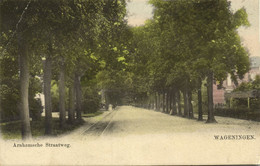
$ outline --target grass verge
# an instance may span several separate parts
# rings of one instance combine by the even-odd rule
[[[82,114],[82,117],[88,118],[96,116],[103,114],[103,111],[98,111],[94,113],[92,113]]]
[[[15,139],[21,139],[21,121],[17,121],[13,122],[9,122],[0,124],[2,137],[4,140]],[[76,122],[73,124],[66,123],[64,128],[60,128],[59,122],[59,118],[53,118],[52,125],[52,136],[57,136],[76,129],[77,128],[84,124],[84,122]],[[44,130],[45,132],[44,123],[44,117],[41,117],[43,118],[39,121],[31,121],[31,127],[32,135],[34,138],[42,136],[44,136]]]

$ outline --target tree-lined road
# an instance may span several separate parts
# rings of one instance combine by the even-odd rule
[[[149,2],[154,8],[153,17],[146,22],[144,26],[132,27],[127,24],[127,0],[95,1],[90,0],[66,2],[58,0],[56,1],[18,1],[14,2],[6,1],[0,1],[1,17],[1,26],[0,46],[1,58],[0,62],[3,70],[0,74],[3,89],[0,93],[2,103],[6,103],[1,108],[1,120],[21,119],[21,132],[22,139],[28,139],[34,136],[31,129],[30,117],[36,121],[41,119],[40,114],[43,104],[45,111],[44,135],[50,136],[57,133],[54,132],[52,112],[59,112],[59,127],[62,131],[68,124],[72,126],[82,123],[82,113],[94,113],[99,109],[101,102],[107,108],[109,104],[116,105],[132,104],[139,107],[148,108],[155,106],[157,110],[167,113],[182,115],[190,120],[194,118],[193,106],[197,106],[200,121],[207,108],[207,122],[216,123],[213,112],[214,107],[213,98],[213,85],[215,81],[220,83],[219,88],[230,73],[232,81],[236,84],[249,69],[249,55],[242,43],[237,29],[242,26],[249,26],[246,10],[242,8],[236,11],[232,11],[230,2],[226,0],[212,1],[176,1],[150,0]],[[40,93],[44,93],[44,103],[43,103],[33,97]],[[113,125],[121,124],[121,120]],[[17,102],[21,110],[17,109]],[[68,119],[66,115],[68,111]]]
[[[259,133],[257,131],[260,125],[260,122],[255,122],[249,121],[230,118],[218,117],[217,115],[218,124],[205,124],[205,121],[201,122],[196,120],[183,118],[178,116],[173,116],[156,111],[128,106],[121,106],[116,108],[116,110],[110,111],[105,112],[103,115],[89,119],[85,119],[87,122],[83,127],[68,136],[74,135],[74,136],[78,137],[79,133],[84,139],[91,136],[98,137],[117,137],[133,135],[137,136],[149,134],[158,134],[163,135],[181,133],[191,133],[195,132],[204,133],[209,133],[209,135],[215,134],[218,132],[227,132],[241,134],[241,132],[253,132]]]
[[[91,0],[73,1],[56,0],[50,1],[11,1],[5,0],[0,2],[1,19],[0,36],[0,62],[1,66],[0,79],[0,123],[20,119],[21,123],[5,126],[5,135],[9,138],[18,138],[17,131],[24,142],[36,141],[45,145],[66,143],[67,150],[45,146],[40,149],[23,149],[13,148],[14,141],[1,145],[0,154],[0,165],[37,165],[48,165],[139,164],[179,164],[195,164],[196,159],[208,159],[218,161],[244,159],[240,164],[252,163],[254,156],[246,156],[246,147],[254,154],[259,154],[260,123],[214,116],[213,85],[217,83],[219,89],[229,75],[235,85],[250,69],[249,53],[242,43],[237,28],[250,26],[245,8],[233,11],[228,0],[203,1],[193,0],[186,1],[180,0],[169,1],[161,0],[148,0],[153,7],[153,17],[142,26],[133,27],[128,25],[127,8],[128,0],[105,0],[95,1]],[[217,135],[221,136],[232,135],[250,135],[257,139],[251,140],[237,140],[224,144],[215,139]],[[83,118],[88,114],[95,114],[102,107],[107,109],[109,105],[127,105],[128,103],[139,107],[121,106],[112,111],[106,111],[101,115],[91,118]],[[245,117],[259,115],[251,109],[245,112]],[[240,101],[232,101],[225,108],[232,106],[240,107]],[[255,106],[254,110],[259,109],[259,99],[249,102]],[[41,93],[45,96],[42,102],[34,97]],[[43,104],[45,117],[42,122],[41,114]],[[193,116],[197,111],[199,115],[197,121]],[[202,122],[203,112],[207,115]],[[235,115],[240,112],[231,109]],[[259,83],[253,89],[259,89]],[[68,134],[59,136],[64,132]],[[231,154],[227,148],[232,149]],[[148,110],[152,108],[158,111]],[[68,133],[77,127],[75,131]],[[221,147],[221,151],[215,151]]]
[[[70,148],[27,148],[24,154],[24,149],[12,148],[14,141],[8,141],[1,145],[2,149],[11,149],[2,154],[3,160],[3,165],[7,162],[11,165],[18,162],[22,165],[119,165],[139,165],[143,164],[147,165],[180,164],[187,164],[191,163],[200,165],[203,164],[231,164],[238,163],[242,164],[255,163],[259,162],[259,158],[256,154],[260,154],[260,142],[259,144],[260,132],[259,130],[260,122],[255,122],[215,116],[219,123],[209,124],[203,122],[170,115],[150,110],[128,106],[122,106],[113,111],[107,111],[100,115],[92,118],[86,118],[86,124],[74,132],[57,138],[42,138],[34,141],[35,143],[70,144]],[[254,135],[255,139],[247,140],[216,140],[214,135]],[[19,160],[29,155],[34,160]],[[16,159],[11,156],[18,156]],[[248,153],[256,155],[247,155]]]
[[[260,123],[256,122],[216,116],[218,123],[210,124],[205,123],[206,119],[203,122],[170,115],[151,110],[129,106],[122,106],[113,111],[105,112],[101,115],[90,119],[86,119],[87,123],[77,131],[65,136],[60,140],[66,140],[71,142],[72,146],[70,152],[77,156],[79,164],[106,164],[110,165],[118,164],[123,165],[128,164],[186,164],[191,163],[196,164],[233,163],[237,161],[240,163],[250,163],[257,160],[256,156],[243,155],[247,149],[251,150],[250,154],[259,154],[260,145],[258,140],[260,137],[260,130],[259,132]],[[215,140],[215,135],[253,135],[257,139],[249,140]],[[66,163],[70,163],[69,158]]]

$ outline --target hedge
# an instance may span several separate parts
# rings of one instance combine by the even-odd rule
[[[214,112],[216,116],[230,117],[234,118],[243,119],[247,120],[260,121],[260,110],[244,108],[216,108]]]

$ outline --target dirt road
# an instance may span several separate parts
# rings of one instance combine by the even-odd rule
[[[15,155],[19,158],[29,156],[35,158],[35,163],[28,162],[31,160],[22,160],[22,165],[32,164],[36,164],[81,165],[134,165],[144,164],[148,165],[155,164],[217,164],[256,164],[260,162],[260,123],[251,121],[239,120],[230,118],[216,117],[218,124],[205,124],[205,122],[200,122],[149,110],[127,106],[122,106],[113,111],[106,112],[100,116],[88,120],[88,123],[76,131],[58,138],[52,138],[33,141],[44,144],[48,143],[59,144],[70,144],[69,148],[52,148],[48,147],[38,148],[12,148],[14,141],[5,142],[4,147],[11,149],[12,156]],[[0,156],[6,157],[4,161],[8,161],[10,165],[18,161],[14,159],[10,160],[10,156],[6,153]]]
[[[95,136],[103,137],[108,136],[115,137],[130,136],[134,136],[150,134],[157,134],[166,135],[170,134],[183,133],[209,133],[207,134],[213,133],[215,134],[219,132],[222,133],[224,132],[236,134],[247,133],[257,133],[260,128],[260,123],[258,122],[242,120],[232,118],[220,117],[216,117],[218,124],[206,124],[205,121],[201,122],[176,116],[173,116],[156,111],[139,108],[128,106],[119,107],[113,111],[107,112],[101,117],[97,117],[95,120],[91,119],[86,119],[87,122],[91,121],[91,126],[88,124],[80,129],[82,131],[73,133],[77,135],[82,135],[82,137]]]

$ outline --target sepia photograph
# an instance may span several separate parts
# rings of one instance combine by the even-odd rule
[[[0,166],[39,166],[128,165],[260,165],[260,0],[0,0]]]

